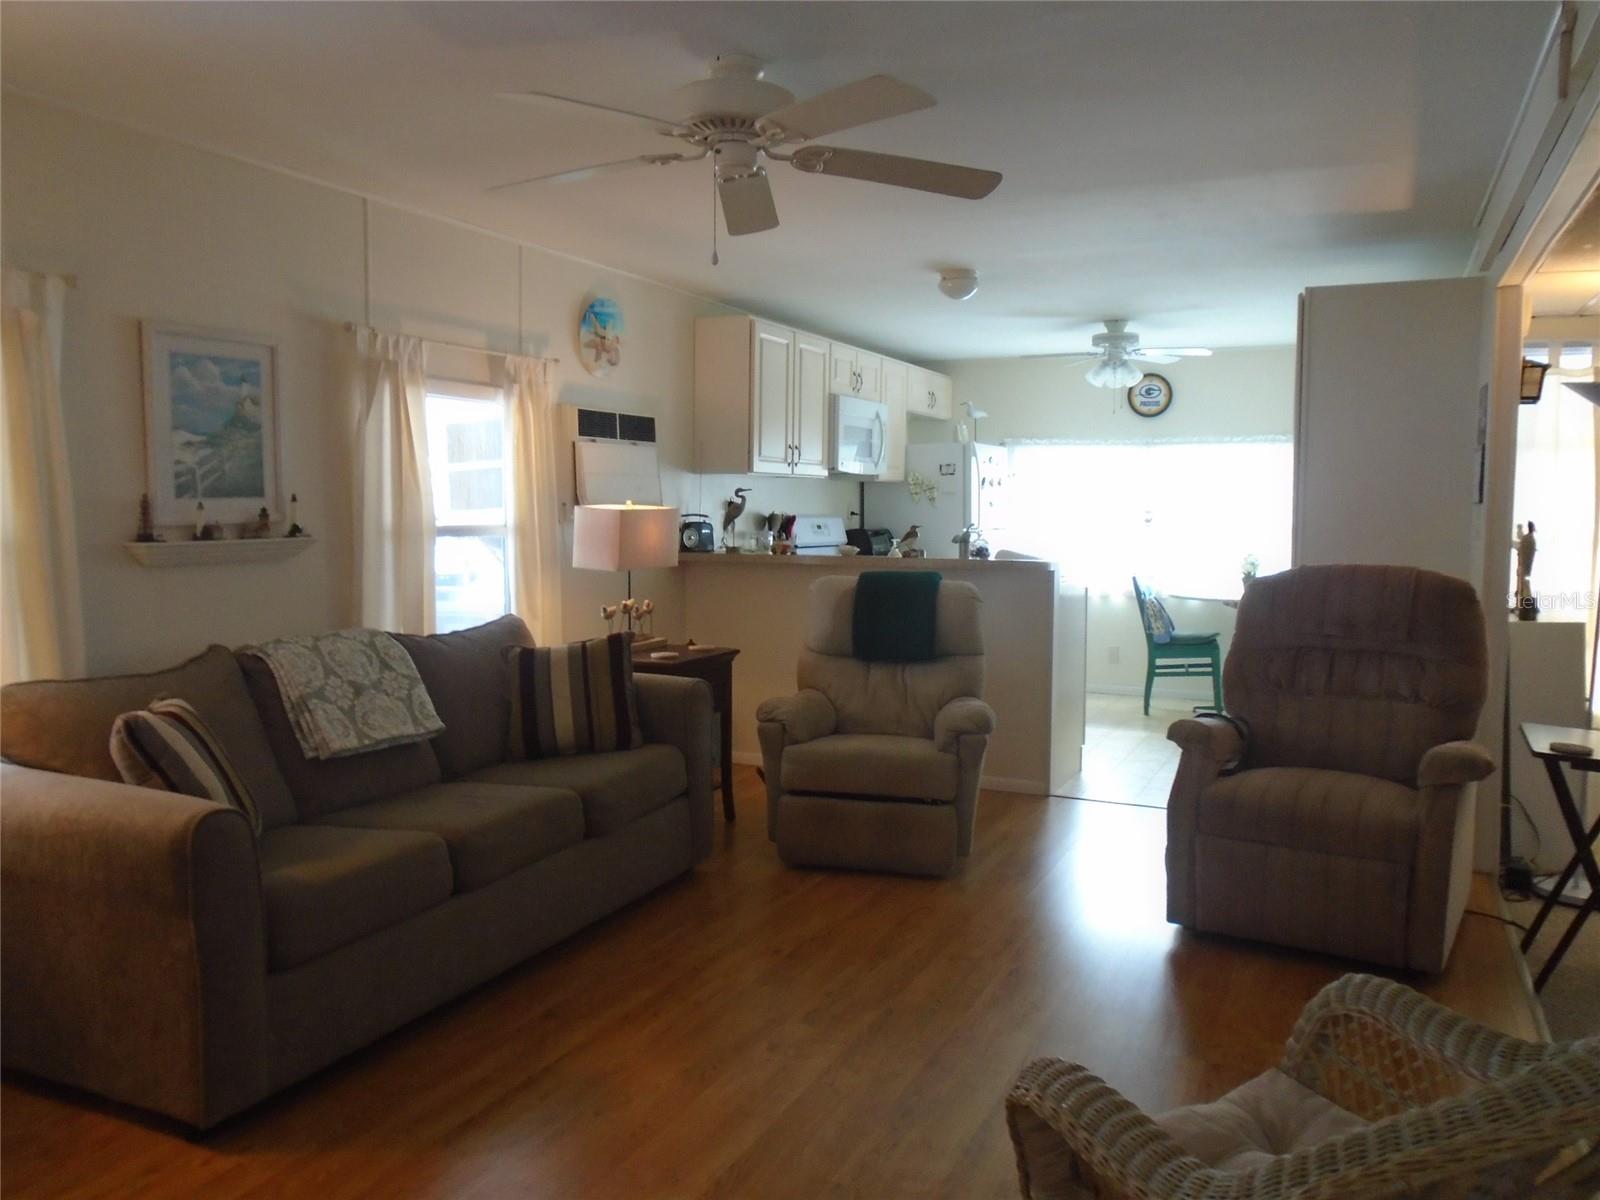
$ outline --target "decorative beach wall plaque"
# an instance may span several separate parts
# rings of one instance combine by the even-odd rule
[[[605,376],[620,365],[624,327],[623,315],[620,305],[612,299],[601,297],[590,301],[582,311],[578,337],[579,357],[587,371],[596,376]]]
[[[209,519],[229,523],[254,521],[263,507],[274,515],[281,511],[279,492],[279,445],[275,344],[259,338],[142,321],[145,417],[148,488],[157,525],[191,523],[197,504],[203,502]]]

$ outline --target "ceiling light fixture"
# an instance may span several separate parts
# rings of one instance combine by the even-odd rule
[[[1108,357],[1092,366],[1085,374],[1085,380],[1093,386],[1111,389],[1131,387],[1143,377],[1144,372],[1121,357],[1113,358]]]
[[[969,298],[975,294],[978,289],[978,275],[976,270],[964,268],[941,269],[938,286],[941,293],[952,300],[961,301]]]

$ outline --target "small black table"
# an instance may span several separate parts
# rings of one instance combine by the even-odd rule
[[[1577,772],[1600,772],[1600,757],[1593,753],[1583,756],[1557,754],[1549,748],[1552,742],[1567,742],[1600,747],[1600,731],[1560,727],[1524,721],[1520,729],[1531,753],[1543,762],[1575,852],[1522,939],[1521,948],[1525,955],[1534,943],[1543,925],[1576,872],[1581,869],[1589,886],[1590,893],[1535,979],[1535,991],[1541,991],[1572,943],[1587,918],[1600,908],[1600,869],[1593,848],[1600,833],[1600,818],[1586,829],[1562,768],[1563,763]]]
[[[732,732],[732,665],[740,650],[733,648],[673,644],[657,645],[634,651],[632,664],[635,672],[703,679],[710,685],[714,708],[720,719],[720,766],[725,820],[735,820]],[[674,658],[651,658],[651,652],[677,652]]]

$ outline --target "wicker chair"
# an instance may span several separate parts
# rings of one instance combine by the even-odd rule
[[[1371,1200],[1390,1197],[1429,1200],[1586,1200],[1600,1193],[1600,1037],[1559,1045],[1539,1045],[1504,1036],[1453,1013],[1407,988],[1372,976],[1348,975],[1325,988],[1303,1011],[1278,1068],[1287,1087],[1309,1089],[1311,1101],[1344,1121],[1346,1133],[1287,1153],[1256,1154],[1250,1166],[1226,1170],[1192,1155],[1162,1127],[1187,1109],[1153,1120],[1083,1067],[1055,1059],[1037,1059],[1023,1070],[1006,1103],[1023,1196],[1033,1200]]]

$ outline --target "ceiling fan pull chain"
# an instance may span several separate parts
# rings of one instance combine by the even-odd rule
[[[717,190],[715,170],[713,169],[710,176],[712,181],[711,194],[711,221],[713,237],[713,248],[711,258],[711,265],[715,267],[720,264],[717,249]]]

